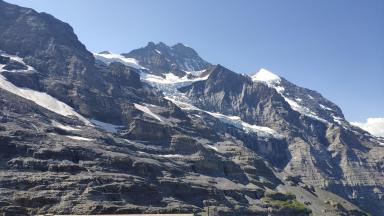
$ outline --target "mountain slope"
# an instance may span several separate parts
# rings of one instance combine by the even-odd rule
[[[91,72],[87,67],[93,67],[86,62],[92,62],[93,56],[77,38],[71,26],[54,18],[53,16],[45,13],[38,13],[31,9],[23,8],[0,1],[0,9],[2,12],[0,16],[1,21],[0,28],[1,29],[0,36],[1,39],[0,44],[1,49],[11,54],[17,54],[21,57],[29,64],[44,74],[48,73],[52,76],[64,76],[74,78],[81,77]]]
[[[300,87],[290,82],[283,78],[281,78],[271,72],[264,69],[261,69],[260,71],[251,76],[252,80],[256,82],[262,82],[273,88],[283,96],[286,101],[290,104],[292,108],[311,117],[315,118],[321,121],[325,121],[337,123],[343,124],[340,121],[344,120],[344,116],[340,108],[335,104],[325,98],[320,94],[318,92]]]
[[[22,215],[48,213],[69,214],[170,213],[182,212],[203,215],[207,205],[218,215],[309,215],[311,211],[316,215],[365,215],[360,208],[377,216],[383,211],[383,147],[379,145],[381,141],[345,121],[339,108],[316,92],[302,88],[264,70],[254,76],[240,75],[220,65],[211,65],[201,58],[193,49],[180,44],[170,47],[162,43],[154,44],[120,55],[104,52],[92,55],[78,40],[71,27],[49,15],[6,3],[0,0],[0,90],[0,213],[7,215]]]
[[[296,176],[304,183],[329,190],[352,201],[367,209],[374,204],[379,209],[376,213],[382,211],[382,193],[383,189],[382,166],[383,150],[378,139],[351,125],[344,119],[340,109],[335,105],[322,97],[318,93],[298,87],[272,74],[257,74],[253,76],[253,82],[250,77],[234,73],[218,65],[211,72],[207,80],[196,82],[188,86],[180,88],[194,105],[205,110],[219,112],[229,115],[239,116],[243,121],[271,128],[283,135],[288,144],[289,153],[282,173],[285,177]],[[303,97],[303,95],[311,96],[310,100],[304,100],[293,102],[294,99]],[[325,110],[322,106],[327,107],[333,107]],[[364,165],[359,163],[365,161]]]

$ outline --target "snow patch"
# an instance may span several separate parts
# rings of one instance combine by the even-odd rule
[[[177,158],[184,157],[184,155],[176,154],[168,154],[164,155],[159,155],[160,157],[171,158]]]
[[[200,109],[189,103],[180,101],[175,99],[174,97],[169,97],[168,96],[164,97],[164,98],[170,101],[176,105],[180,108],[184,110],[192,110],[201,111],[205,112],[205,111]]]
[[[204,77],[201,77],[190,79],[189,80],[187,76],[180,78],[172,74],[167,74],[165,78],[164,78],[143,72],[141,72],[141,80],[158,89],[162,91],[165,96],[165,98],[171,99],[175,101],[185,102],[189,104],[190,102],[189,98],[183,93],[177,90],[180,88],[191,84],[194,82],[207,79],[208,75]]]
[[[210,145],[208,145],[206,146],[216,151],[217,152],[218,152],[218,148],[214,146]]]
[[[290,99],[286,97],[282,94],[281,94],[285,100],[291,107],[294,110],[302,114],[320,121],[324,123],[329,123],[328,121],[320,117],[315,113],[308,108],[300,105],[296,102],[295,101]]]
[[[154,113],[146,106],[145,106],[138,104],[134,103],[134,106],[136,109],[141,111],[153,118],[161,122],[163,122],[163,119],[158,115]]]
[[[85,141],[93,141],[93,139],[83,137],[77,136],[65,136],[67,137],[74,140]]]
[[[285,90],[285,88],[281,86],[277,86],[275,87],[274,87],[278,93],[282,94]]]
[[[130,67],[132,67],[138,69],[145,69],[144,67],[140,66],[138,61],[136,59],[132,58],[127,58],[121,55],[117,54],[109,53],[94,53],[93,54],[95,58],[96,59],[108,65],[109,64],[113,62],[118,62]]]
[[[184,71],[185,73],[190,74],[196,77],[200,77],[205,71],[208,71],[205,69],[203,70],[195,71],[191,70],[193,71]],[[208,77],[207,75],[206,79]]]
[[[87,125],[91,125],[91,123],[85,118],[76,112],[73,108],[53,97],[43,92],[40,92],[33,90],[25,88],[21,88],[16,86],[10,82],[3,76],[0,73],[0,88],[1,88],[10,92],[33,102],[42,107],[58,114],[69,117],[70,116],[75,116]]]
[[[351,122],[352,125],[359,127],[375,136],[382,137],[384,137],[384,118],[369,118],[365,121],[367,122]]]
[[[342,120],[344,120],[340,117],[339,117],[332,115],[334,122],[335,122],[341,125],[343,124]]]
[[[273,136],[271,137],[280,138],[284,138],[272,129],[267,127],[259,126],[250,124],[243,121],[241,119],[239,116],[230,116],[224,115],[220,113],[216,113],[205,111],[209,114],[219,119],[225,123],[229,124],[241,129],[247,133],[253,132],[259,135],[259,136],[268,137]]]
[[[31,70],[36,70],[31,66],[26,64],[23,60],[23,58],[13,55],[8,54],[5,52],[1,50],[0,49],[0,54],[3,56],[8,57],[13,61],[15,61],[24,65],[28,67],[27,68],[26,71]],[[0,69],[2,69],[4,66],[5,65],[0,65]]]
[[[165,78],[151,74],[143,72],[141,74],[141,79],[145,81],[150,83],[161,84],[177,84],[182,83],[189,84],[192,82],[203,80],[206,80],[208,77],[208,75],[204,77],[200,77],[192,79],[188,78],[188,76],[187,75],[183,77],[179,77],[171,73],[164,74]],[[191,73],[193,72],[188,72]]]
[[[200,109],[188,103],[175,100],[174,98],[166,97],[164,98],[168,100],[169,100],[175,104],[180,108],[184,110],[192,110],[204,112],[218,119],[224,123],[231,125],[244,131],[247,133],[253,132],[262,137],[272,137],[277,138],[282,140],[283,136],[279,134],[271,128],[260,126],[250,124],[243,121],[241,119],[239,116],[229,116],[219,113],[211,112]]]
[[[257,73],[252,76],[251,77],[253,81],[259,81],[269,83],[273,83],[280,82],[281,80],[281,78],[275,74],[263,68],[262,67]]]
[[[90,122],[92,122],[95,126],[104,130],[111,133],[116,133],[119,129],[124,127],[125,126],[121,126],[112,124],[99,121],[95,119],[91,119]]]
[[[80,131],[80,129],[79,128],[75,128],[70,126],[64,125],[56,121],[52,121],[52,125],[55,127],[68,131]]]
[[[334,111],[332,109],[322,104],[319,104],[320,107],[325,110]]]

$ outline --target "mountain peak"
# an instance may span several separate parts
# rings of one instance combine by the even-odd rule
[[[269,83],[278,82],[282,79],[279,76],[273,73],[266,69],[262,68],[258,71],[258,72],[251,76],[252,80],[255,81],[259,81]]]
[[[184,44],[180,42],[177,43],[171,47],[174,48],[189,48],[192,49],[188,46],[187,46]]]
[[[162,42],[156,44],[153,42],[149,42],[147,46],[137,49],[133,50],[130,52],[122,55],[128,58],[133,58],[138,60],[143,67],[147,68],[151,72],[155,74],[163,74],[172,73],[177,76],[181,77],[186,75],[186,72],[206,70],[210,65],[207,61],[203,60],[194,49],[188,47],[181,43],[178,43],[172,46],[171,47]]]
[[[148,42],[146,47],[154,47],[157,45],[153,42],[152,41]]]
[[[169,46],[163,42],[160,42],[158,43],[154,46],[158,49],[170,49],[170,46]]]
[[[227,85],[234,85],[234,83],[239,83],[240,80],[244,80],[248,79],[246,78],[240,74],[237,73],[232,71],[229,69],[219,64],[218,64],[214,66],[209,73],[210,74],[209,79],[214,80],[222,80],[230,83]]]
[[[163,42],[159,41],[161,42],[156,43],[152,41],[149,41],[146,46],[141,48],[142,49],[160,49],[164,48],[166,49],[170,49],[170,46],[169,46]]]

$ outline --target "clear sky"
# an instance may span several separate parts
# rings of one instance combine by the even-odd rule
[[[63,1],[41,0],[6,0],[6,1],[49,13],[73,26],[77,35],[91,52],[107,50],[118,53],[126,52],[146,45],[148,41],[162,41],[170,45],[181,42],[195,49],[203,58],[212,63],[219,63],[239,73],[249,73],[257,71],[263,67],[301,86],[316,90],[337,104],[342,108],[347,119],[351,121],[362,121],[369,117],[384,117],[384,0],[378,0],[251,0],[102,0],[67,0]]]

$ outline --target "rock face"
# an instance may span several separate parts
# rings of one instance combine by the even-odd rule
[[[63,214],[194,213],[205,216],[208,206],[212,215],[310,215],[366,215],[365,211],[377,216],[384,212],[384,149],[380,144],[381,140],[348,123],[339,108],[316,92],[299,87],[282,78],[265,71],[250,76],[237,74],[220,65],[212,65],[200,58],[196,51],[181,44],[170,47],[162,43],[151,44],[123,55],[136,59],[145,70],[131,67],[118,62],[96,62],[93,56],[77,38],[70,26],[47,14],[9,4],[0,0],[0,213],[7,215],[20,215],[54,213]],[[168,74],[179,76],[177,80],[168,79],[160,80]]]
[[[0,8],[1,12],[0,19],[2,20],[0,26],[1,31],[0,36],[1,39],[0,44],[1,49],[11,54],[16,54],[24,58],[27,63],[43,73],[51,76],[79,78],[92,72],[92,66],[93,56],[77,38],[71,26],[54,18],[53,16],[45,13],[38,13],[31,9],[23,8],[0,1]]]
[[[195,82],[191,85],[178,89],[182,92],[186,93],[187,97],[191,98],[194,104],[202,109],[222,113],[226,115],[233,115],[238,116],[245,121],[252,124],[272,126],[278,122],[291,121],[286,124],[297,123],[293,120],[298,118],[297,113],[294,113],[287,102],[275,90],[270,88],[263,83],[254,83],[248,76],[244,76],[233,72],[220,65],[211,69],[210,74],[207,80]]]
[[[381,167],[369,168],[362,164],[360,166],[359,161],[365,161],[369,164],[379,165],[383,154],[383,148],[370,136],[353,127],[344,119],[340,108],[322,97],[318,93],[297,87],[285,80],[277,85],[271,85],[261,82],[252,82],[250,77],[237,74],[226,69],[221,66],[217,66],[212,71],[207,80],[196,82],[179,90],[186,93],[187,97],[191,99],[194,105],[206,110],[223,113],[223,114],[240,116],[246,122],[270,127],[285,135],[290,153],[290,161],[284,165],[284,175],[299,175],[305,183],[329,190],[343,197],[349,197],[352,201],[361,206],[368,200],[379,208],[382,208],[382,198],[367,191],[374,191],[378,184],[382,184]],[[298,98],[309,93],[316,102],[311,106],[305,108],[309,110],[317,108],[313,115],[292,105],[290,100],[287,96]],[[315,105],[320,104],[327,108],[327,113],[324,108],[320,109]],[[299,101],[305,106],[309,101]],[[283,84],[284,92],[278,90]],[[365,173],[369,173],[373,177],[368,177]],[[380,153],[372,153],[379,150]],[[359,193],[364,195],[358,197]]]

